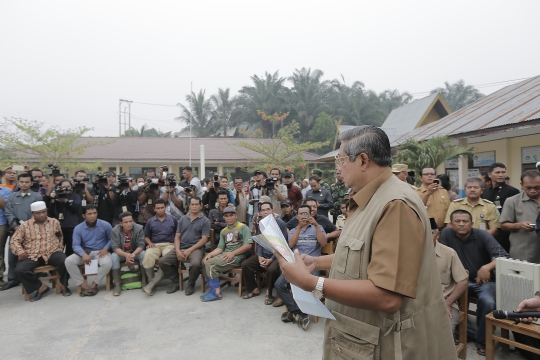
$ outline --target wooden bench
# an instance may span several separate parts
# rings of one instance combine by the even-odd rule
[[[111,274],[109,271],[106,276],[105,283],[106,287],[106,291],[110,291],[111,287]],[[84,265],[79,265],[79,268],[84,279],[85,279],[90,276],[95,276],[98,274],[86,274],[84,273],[85,269],[85,265],[83,264]],[[77,288],[77,293],[80,294],[82,290],[82,288],[80,284]]]
[[[521,334],[538,339],[540,339],[540,325],[534,323],[532,324],[516,323],[512,320],[494,319],[492,312],[486,316],[486,360],[494,360],[494,351],[501,347],[504,354],[509,354],[509,345],[540,355],[540,349],[529,346],[509,339],[509,331]],[[501,328],[501,337],[494,334],[495,327]],[[498,341],[499,342],[496,346],[494,341]]]
[[[56,288],[56,294],[61,294],[60,277],[57,272],[55,267],[50,265],[46,265],[44,266],[40,266],[34,269],[34,273],[50,272],[51,275],[39,278],[41,281],[52,280],[52,288]],[[30,301],[30,296],[22,285],[22,294],[24,295],[25,301]]]

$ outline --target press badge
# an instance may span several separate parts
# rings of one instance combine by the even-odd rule
[[[152,204],[152,199],[148,199],[147,203],[150,205]]]
[[[86,206],[86,201],[84,198],[82,201],[82,206]]]
[[[123,212],[127,212],[127,207],[126,206],[122,206],[122,210]]]
[[[59,213],[58,219],[61,220],[65,219],[64,218],[64,217],[63,213]]]
[[[484,215],[482,214],[479,215],[480,223],[480,229],[483,230],[487,230],[486,227],[484,219]]]

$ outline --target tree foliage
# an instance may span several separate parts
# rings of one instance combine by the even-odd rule
[[[453,84],[446,82],[444,84],[444,88],[441,87],[434,89],[430,92],[431,94],[439,92],[444,98],[452,111],[456,111],[486,96],[477,89],[471,85],[465,85],[464,80],[459,80]]]
[[[73,129],[62,130],[56,127],[45,128],[44,123],[20,118],[5,118],[0,124],[0,145],[3,150],[1,165],[6,166],[16,164],[20,162],[25,164],[32,163],[44,169],[49,163],[57,164],[62,171],[73,171],[83,168],[89,170],[97,169],[101,163],[79,163],[78,158],[84,153],[87,148],[106,143],[98,140],[80,139],[83,135],[92,130],[92,128],[80,127]]]
[[[320,154],[324,154],[328,152],[333,150],[332,148],[336,134],[336,124],[330,115],[322,111],[315,120],[313,128],[309,132],[308,140],[314,142],[325,142],[329,144],[313,151]]]
[[[419,142],[415,139],[411,138],[398,146],[398,151],[394,159],[396,163],[400,163],[407,164],[409,168],[419,174],[422,169],[427,167],[436,169],[440,165],[449,159],[455,157],[459,158],[463,156],[472,156],[474,149],[473,147],[452,146],[448,144],[453,140],[445,136],[436,136],[423,142]]]
[[[248,163],[257,163],[257,168],[269,170],[276,167],[282,170],[296,171],[301,172],[305,167],[305,161],[303,157],[303,152],[312,150],[316,150],[328,145],[328,142],[310,142],[298,143],[296,137],[300,130],[298,123],[294,121],[292,123],[280,129],[276,138],[271,139],[255,138],[253,142],[241,141],[231,144],[238,147],[250,150],[261,155],[247,158]],[[248,165],[248,170],[255,170]],[[246,156],[245,152],[238,152]]]
[[[209,99],[205,99],[205,90],[200,90],[198,94],[192,93],[186,96],[187,106],[181,104],[177,104],[181,109],[181,116],[174,119],[187,124],[188,131],[191,123],[192,135],[196,137],[209,137],[214,134],[214,133],[217,128],[217,124],[212,117],[212,105]]]
[[[171,136],[171,132],[162,132],[153,128],[149,128],[145,123],[141,128],[140,130],[133,128],[133,127],[125,131],[124,135],[122,136],[129,137],[169,137]]]

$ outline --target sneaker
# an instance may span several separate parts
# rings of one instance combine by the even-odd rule
[[[300,313],[296,315],[296,322],[297,322],[299,327],[303,328],[304,331],[306,331],[308,327],[310,322],[309,317],[309,315],[301,313]]]
[[[295,321],[294,313],[293,315],[292,313],[287,311],[288,312],[284,312],[281,316],[281,321],[285,323],[289,323],[290,322],[294,323]]]
[[[210,292],[205,294],[201,297],[201,301],[206,302],[214,301],[217,300],[221,300],[221,298],[217,296],[214,292]]]

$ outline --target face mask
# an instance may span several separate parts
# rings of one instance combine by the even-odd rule
[[[138,183],[139,188],[140,187],[143,187],[145,185],[143,184],[145,183],[142,182]]]

